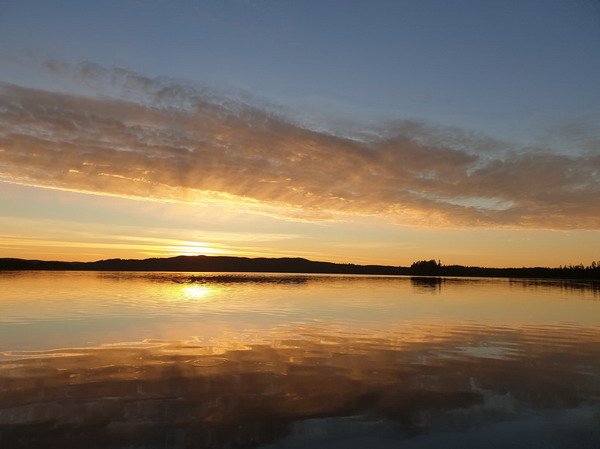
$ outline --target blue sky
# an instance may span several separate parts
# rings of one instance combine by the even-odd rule
[[[239,90],[279,106],[290,108],[292,114],[315,121],[353,120],[361,124],[406,118],[459,127],[526,144],[536,144],[550,128],[579,126],[587,133],[596,133],[600,115],[600,5],[593,1],[287,1],[215,0],[211,1],[97,1],[5,1],[0,19],[0,48],[5,56],[29,54],[71,62],[86,60],[109,66],[125,67],[146,74],[184,79],[203,85]],[[4,80],[42,86],[53,82],[13,64],[3,64],[0,74]],[[564,150],[575,150],[559,140],[552,143]]]

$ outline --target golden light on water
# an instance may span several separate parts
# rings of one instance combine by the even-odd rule
[[[207,299],[214,293],[214,289],[210,287],[203,285],[190,285],[183,287],[182,291],[184,298],[192,300]]]

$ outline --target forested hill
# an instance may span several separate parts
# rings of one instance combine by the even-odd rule
[[[68,262],[13,259],[0,259],[0,270],[78,270],[101,271],[179,271],[202,272],[262,272],[285,273],[320,273],[343,274],[374,274],[389,275],[410,274],[409,268],[379,265],[362,265],[312,261],[301,258],[253,258],[198,255],[200,256],[180,256],[168,258],[152,258],[140,260],[134,259],[113,259],[90,262]]]
[[[590,266],[573,265],[556,268],[541,267],[497,268],[451,265],[444,265],[433,260],[415,262],[409,267],[377,265],[363,265],[313,261],[302,258],[256,258],[198,255],[200,256],[179,256],[168,258],[128,259],[111,259],[92,262],[72,262],[31,260],[12,258],[0,258],[0,270],[6,271],[27,270],[132,271],[173,271],[196,272],[251,272],[296,273],[349,274],[433,276],[533,278],[583,279],[600,280],[600,263],[593,262]]]

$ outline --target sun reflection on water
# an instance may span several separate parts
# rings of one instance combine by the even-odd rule
[[[190,300],[194,300],[207,299],[214,294],[214,289],[210,287],[203,285],[190,285],[182,287],[182,293],[185,298]]]

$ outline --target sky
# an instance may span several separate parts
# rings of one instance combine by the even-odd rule
[[[436,258],[444,263],[489,266],[552,266],[600,260],[600,4],[596,1],[301,1],[272,0],[144,1],[3,1],[0,16],[0,256],[61,260],[94,260],[114,257],[135,258],[189,254],[257,256],[295,256],[342,262],[407,265],[416,260]]]

